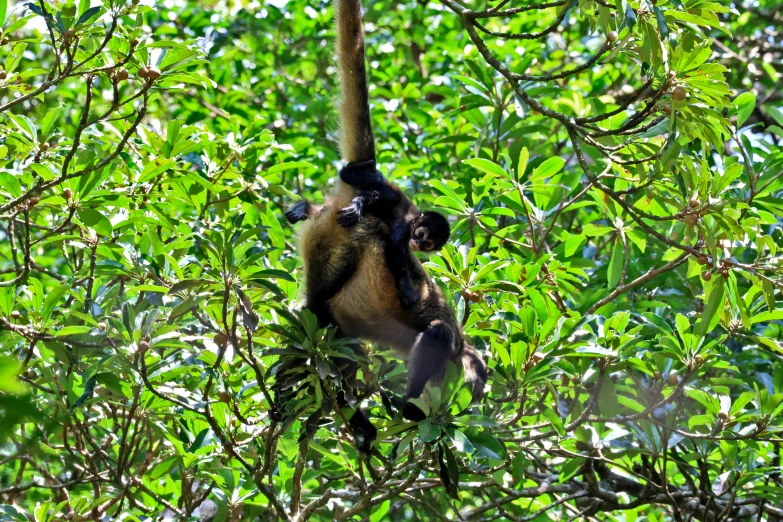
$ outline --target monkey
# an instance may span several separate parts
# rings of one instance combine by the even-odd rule
[[[337,222],[344,227],[350,227],[356,225],[366,211],[383,220],[392,230],[385,249],[386,263],[394,278],[401,303],[405,309],[419,300],[419,294],[413,289],[406,267],[405,249],[429,254],[439,250],[447,243],[450,235],[450,227],[446,218],[440,213],[433,211],[421,212],[404,194],[397,186],[385,180],[375,167],[375,161],[349,164],[340,171],[340,180],[359,189],[350,205],[339,210]]]
[[[344,334],[392,348],[407,362],[408,375],[403,416],[412,420],[423,420],[423,413],[406,400],[420,397],[427,383],[442,382],[449,359],[461,363],[467,380],[473,383],[473,399],[477,400],[482,396],[487,377],[486,365],[480,355],[467,341],[451,307],[440,290],[408,247],[398,250],[402,264],[419,299],[405,308],[399,299],[394,276],[387,264],[388,245],[392,245],[393,221],[382,219],[368,211],[352,226],[344,227],[338,222],[340,210],[351,206],[361,189],[340,179],[321,206],[302,200],[285,212],[290,223],[304,221],[299,234],[299,247],[305,275],[305,307],[313,312],[321,327],[333,322]],[[375,160],[374,136],[371,130],[360,0],[336,0],[337,52],[342,94],[340,142],[343,159],[351,166]],[[378,184],[383,177],[373,171],[368,178]],[[362,186],[362,179],[351,180]]]

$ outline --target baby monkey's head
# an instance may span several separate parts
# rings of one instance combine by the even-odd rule
[[[412,232],[408,247],[412,251],[420,251],[425,253],[429,253],[440,250],[444,246],[448,240],[450,235],[450,226],[447,220],[442,214],[432,211],[423,212],[412,224]]]

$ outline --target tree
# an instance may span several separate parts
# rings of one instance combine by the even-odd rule
[[[420,423],[407,423],[379,392],[399,392],[405,381],[404,365],[378,346],[367,346],[367,355],[299,311],[302,275],[293,230],[283,225],[282,209],[301,194],[318,200],[336,174],[332,8],[328,2],[249,3],[81,1],[9,3],[0,0],[0,375],[0,511],[9,520],[139,520],[169,516],[179,520],[578,520],[782,520],[780,464],[783,386],[779,249],[783,163],[780,83],[783,21],[772,3],[568,0],[536,4],[511,1],[365,2],[372,107],[382,170],[426,207],[438,207],[455,218],[451,244],[426,264],[490,366],[489,392],[480,405],[469,405],[470,393],[453,366],[441,388],[430,388],[423,406],[431,415]],[[367,409],[380,432],[371,458],[359,455],[345,421],[352,411],[334,406],[340,389]],[[359,382],[346,382],[344,362],[359,362]]]

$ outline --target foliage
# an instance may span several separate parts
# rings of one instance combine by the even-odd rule
[[[333,12],[328,2],[237,3],[94,0],[11,3],[0,0],[0,501],[0,518],[14,520],[309,520],[357,519],[564,520],[781,520],[780,432],[783,427],[782,309],[778,309],[783,178],[781,92],[782,17],[770,1],[732,5],[696,0],[560,0],[539,4],[513,1],[365,2],[372,107],[381,169],[425,207],[439,207],[455,218],[451,243],[425,265],[451,301],[467,335],[490,363],[489,393],[474,406],[456,367],[419,403],[430,415],[419,424],[403,421],[393,401],[405,382],[404,365],[375,345],[364,356],[356,342],[316,328],[311,315],[299,312],[302,274],[293,231],[282,225],[282,209],[299,196],[321,198],[337,168]],[[362,458],[346,425],[354,409],[335,407],[339,393],[367,410],[380,433],[371,458]]]

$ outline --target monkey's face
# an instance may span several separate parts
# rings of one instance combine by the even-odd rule
[[[445,217],[436,212],[429,211],[423,213],[412,225],[411,238],[409,242],[409,249],[412,251],[420,251],[428,254],[432,252],[440,250],[448,240],[450,233],[450,228],[448,222]]]
[[[418,226],[413,232],[412,237],[409,241],[409,249],[412,251],[420,251],[426,253],[431,253],[434,249],[434,243],[429,238],[430,232],[428,228],[424,226]]]

